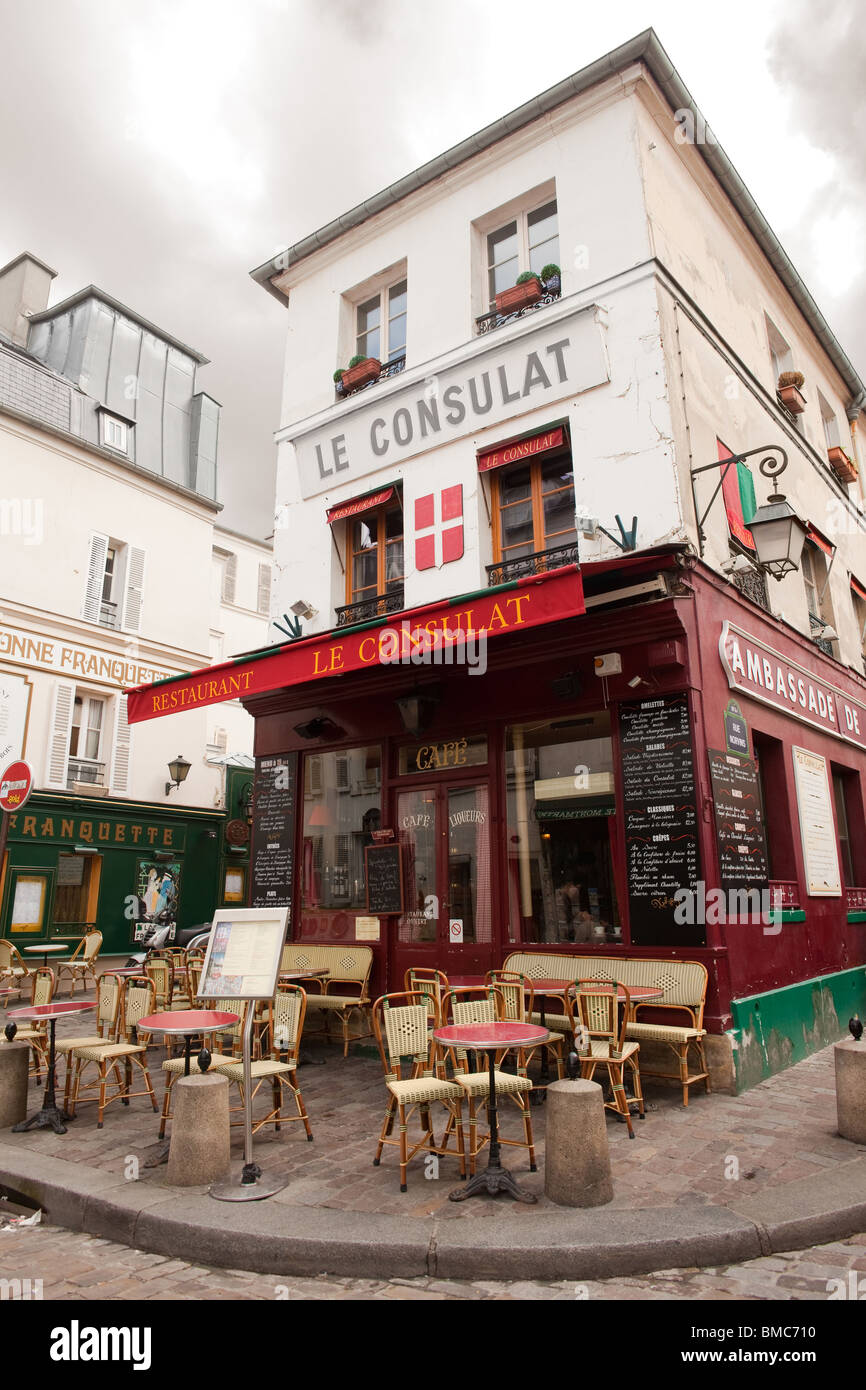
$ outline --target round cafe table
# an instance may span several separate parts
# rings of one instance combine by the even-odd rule
[[[519,1186],[509,1171],[501,1166],[495,1080],[495,1054],[501,1049],[537,1045],[546,1041],[550,1037],[548,1030],[536,1025],[501,1021],[464,1025],[447,1025],[434,1030],[434,1039],[448,1047],[458,1047],[486,1052],[488,1057],[489,1079],[488,1112],[490,1135],[487,1167],[472,1178],[465,1187],[449,1193],[449,1201],[462,1201],[479,1194],[496,1195],[502,1191],[525,1203],[536,1203],[537,1197]]]
[[[191,1044],[193,1036],[207,1035],[231,1027],[240,1020],[236,1013],[206,1009],[166,1011],[145,1016],[137,1023],[137,1031],[159,1033],[170,1036],[183,1036],[185,1040],[184,1061],[184,1077],[190,1076]],[[167,1162],[170,1148],[170,1141],[166,1139],[161,1143],[153,1156],[146,1161],[145,1167],[155,1167]],[[166,1087],[170,1083],[166,1077]]]
[[[69,945],[58,942],[47,942],[43,943],[25,946],[22,949],[25,954],[43,954],[43,967],[47,967],[49,954],[54,955],[61,953],[68,955]]]
[[[96,1007],[96,1002],[70,1001],[66,1002],[55,1002],[45,1005],[18,1008],[7,1012],[7,1018],[31,1021],[47,1020],[49,1024],[49,1054],[48,1071],[42,1109],[29,1119],[13,1125],[13,1132],[22,1132],[34,1128],[50,1128],[59,1135],[66,1132],[65,1122],[73,1118],[57,1107],[55,1093],[55,1036],[56,1020],[67,1015],[92,1010]]]

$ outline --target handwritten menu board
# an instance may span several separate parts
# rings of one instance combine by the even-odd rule
[[[721,888],[725,890],[768,889],[769,871],[764,817],[756,765],[752,759],[715,750],[708,750],[714,803]]]
[[[676,891],[681,888],[694,889],[700,874],[697,827],[696,793],[689,711],[685,693],[620,706],[620,744],[631,934],[634,945],[704,945],[705,927],[675,922]]]
[[[404,913],[402,849],[398,843],[365,847],[367,911],[378,916]]]
[[[251,852],[251,906],[257,908],[278,906],[291,908],[293,885],[298,755],[294,753],[282,756],[256,759],[254,787],[254,819]]]

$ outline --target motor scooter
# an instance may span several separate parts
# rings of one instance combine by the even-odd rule
[[[145,924],[145,931],[142,932],[141,949],[133,953],[126,962],[127,966],[143,966],[150,955],[170,945],[175,945],[182,948],[206,946],[211,928],[211,923],[204,923],[177,931],[173,915],[169,912],[163,912],[151,923]]]

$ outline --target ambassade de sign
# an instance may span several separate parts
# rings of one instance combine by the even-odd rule
[[[359,394],[356,405],[350,398],[327,426],[289,436],[296,450],[302,495],[305,499],[353,482],[379,470],[547,404],[568,398],[610,380],[603,326],[593,305],[482,351],[473,350],[471,355],[435,374],[392,389],[399,376]]]
[[[729,686],[800,721],[866,750],[866,706],[846,692],[820,679],[803,667],[726,620],[722,626],[719,644],[720,657],[727,675]]]

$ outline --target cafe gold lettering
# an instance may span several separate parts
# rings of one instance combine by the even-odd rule
[[[466,764],[467,752],[467,740],[463,738],[459,740],[438,744],[421,746],[417,751],[415,758],[416,767],[423,771],[462,766]]]

